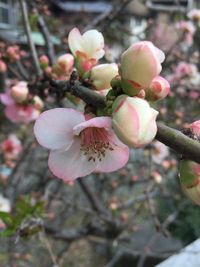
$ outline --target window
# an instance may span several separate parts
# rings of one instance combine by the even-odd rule
[[[147,2],[147,6],[151,9],[162,11],[180,11],[185,12],[189,11],[192,5],[193,0],[148,0]]]
[[[11,27],[14,23],[14,10],[13,10],[14,8],[12,4],[12,0],[0,0],[0,28],[6,28]]]

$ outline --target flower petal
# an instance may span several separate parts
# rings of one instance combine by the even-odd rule
[[[114,133],[115,132],[110,132],[110,138],[113,149],[114,150],[106,150],[105,155],[106,156],[102,159],[103,160],[98,162],[98,167],[97,165],[96,171],[103,172],[111,172],[116,171],[124,166],[127,162],[129,158],[129,150],[128,146],[127,146],[120,141]]]
[[[8,93],[2,94],[0,94],[0,100],[3,104],[7,106],[7,105],[11,105],[14,104],[14,101],[10,95],[10,93],[6,92]]]
[[[85,32],[82,37],[83,39],[84,51],[88,56],[90,58],[100,59],[104,55],[105,51],[103,50],[104,44],[104,38],[102,34],[98,31],[96,30],[90,30],[86,32]]]
[[[40,112],[32,106],[26,106],[14,104],[6,106],[5,110],[5,114],[8,119],[9,119],[14,123],[28,123],[34,120],[39,116]]]
[[[88,120],[77,125],[73,128],[73,131],[75,135],[79,135],[81,131],[85,129],[86,128],[90,127],[105,128],[106,130],[110,130],[111,128],[111,126],[112,122],[110,117],[106,117],[102,116],[103,117],[96,117]]]
[[[36,138],[41,145],[47,148],[52,149],[66,149],[72,144],[73,140],[73,127],[78,124],[85,120],[84,115],[80,112],[70,108],[57,108],[43,112],[37,120],[34,127],[34,131]]]
[[[79,51],[84,52],[83,49],[82,43],[83,43],[82,37],[79,30],[77,29],[79,28],[73,28],[70,32],[68,36],[68,41],[69,47],[74,56],[76,56],[76,51]]]
[[[58,150],[50,152],[48,164],[50,169],[54,175],[63,180],[68,181],[76,179],[76,178],[85,176],[93,172],[96,166],[96,162],[90,161],[81,153],[80,148],[80,139],[76,139],[69,149],[66,151],[62,151]]]

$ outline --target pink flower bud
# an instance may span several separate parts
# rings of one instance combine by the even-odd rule
[[[198,205],[200,205],[200,164],[190,161],[182,160],[180,163],[180,180],[181,186],[184,192],[192,201]]]
[[[0,73],[2,73],[6,72],[7,68],[7,66],[4,61],[0,60]]]
[[[57,61],[57,63],[59,66],[63,71],[64,72],[68,73],[72,70],[74,63],[74,58],[71,54],[67,53],[68,54],[65,54],[59,57]]]
[[[40,97],[36,96],[35,95],[33,99],[34,103],[34,105],[33,103],[34,107],[38,110],[41,110],[44,106],[44,104]]]
[[[49,60],[47,56],[46,55],[42,55],[42,57],[41,55],[39,59],[40,63],[40,64],[43,69],[47,68],[49,64]]]
[[[100,90],[109,89],[111,88],[111,81],[117,74],[118,76],[118,68],[117,64],[113,63],[111,64],[101,64],[96,66],[92,68],[91,73],[91,79],[94,86],[96,90]]]
[[[112,121],[114,130],[120,140],[125,144],[129,146],[137,148],[142,147],[151,142],[154,138],[156,134],[157,130],[156,119],[158,112],[150,107],[149,103],[145,100],[137,97],[129,97],[125,95],[120,95],[115,101],[113,105],[113,113],[112,115],[113,119]]]
[[[162,68],[161,64],[164,60],[165,56],[163,52],[148,41],[139,42],[134,44],[130,47],[122,54],[121,61],[121,67],[122,85],[124,92],[131,96],[138,95],[139,90],[148,88],[152,80],[160,73]]]
[[[193,122],[190,126],[190,128],[195,135],[200,138],[200,120]]]
[[[155,101],[160,100],[164,98],[168,95],[170,90],[170,86],[167,80],[160,76],[158,76],[154,78],[151,83],[149,89],[146,90],[146,99],[149,101]]]
[[[18,46],[14,45],[9,47],[8,47],[6,51],[6,53],[8,57],[11,61],[16,61],[20,59],[20,50]]]
[[[20,103],[26,100],[28,95],[28,90],[27,83],[22,81],[23,82],[18,82],[16,85],[11,88],[11,95],[14,100],[18,103]]]

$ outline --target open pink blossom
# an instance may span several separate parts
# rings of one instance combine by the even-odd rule
[[[4,94],[0,94],[0,101],[5,105],[5,109],[4,111],[7,118],[14,123],[28,123],[34,120],[39,116],[40,112],[40,110],[33,105],[35,104],[25,103],[17,103],[14,99],[11,94],[11,92],[8,88]]]
[[[22,146],[21,142],[15,134],[10,134],[7,139],[3,141],[0,145],[0,148],[3,153],[6,157],[10,157],[14,158],[17,157],[22,150]]]
[[[69,108],[57,108],[43,112],[37,120],[34,127],[34,131],[36,138],[41,145],[51,150],[50,151],[48,164],[50,169],[54,175],[66,181],[74,180],[76,178],[85,176],[93,172],[113,172],[123,167],[127,163],[129,156],[129,148],[119,140],[114,133],[111,127],[111,119],[108,117],[97,117],[87,120],[86,120],[84,115],[80,112]]]
[[[193,77],[197,75],[198,73],[198,71],[196,65],[192,64],[182,61],[176,66],[176,67],[174,71],[175,73],[175,77],[178,79],[180,79],[186,76]]]
[[[104,49],[104,39],[102,34],[96,30],[92,30],[86,31],[82,36],[77,28],[75,28],[70,31],[68,38],[68,41],[70,49],[73,55],[75,56],[76,60],[76,66],[80,73],[81,72],[85,72],[89,71],[92,67],[96,65],[99,59],[103,57],[105,52]]]

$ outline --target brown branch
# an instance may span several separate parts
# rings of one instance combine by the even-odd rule
[[[199,142],[188,137],[179,131],[177,130],[162,124],[163,123],[157,123],[158,130],[157,131],[156,139],[173,149],[178,153],[189,159],[194,161],[200,164],[200,144]],[[72,84],[72,86],[70,82],[63,82],[51,81],[51,85],[64,90],[84,100],[88,104],[94,106],[95,108],[99,107],[101,108],[106,107],[106,98],[98,94],[84,86],[81,85],[80,82],[76,81]]]
[[[31,54],[33,61],[33,62],[37,76],[40,76],[41,74],[41,70],[40,66],[36,49],[35,45],[32,39],[31,32],[31,30],[28,17],[28,12],[27,7],[26,0],[21,0],[19,1],[21,6],[22,11],[22,15],[24,24],[25,31],[27,36],[28,42],[30,48]]]
[[[185,157],[198,163],[200,163],[200,144],[199,142],[188,137],[181,132],[177,130],[160,123],[157,123],[158,129],[156,137],[157,140],[163,143],[176,151]]]

